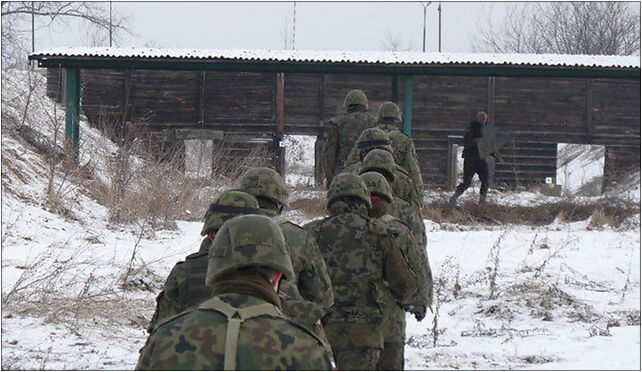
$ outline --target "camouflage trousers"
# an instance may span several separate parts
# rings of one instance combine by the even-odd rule
[[[355,347],[347,349],[333,349],[335,361],[339,370],[375,370],[380,358],[380,349],[367,347]]]
[[[377,365],[377,370],[404,370],[404,352],[405,342],[384,342],[384,349],[380,353],[379,361]]]

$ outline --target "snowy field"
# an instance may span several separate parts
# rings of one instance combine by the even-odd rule
[[[429,256],[435,280],[435,311],[419,323],[408,316],[406,359],[406,369],[581,369],[640,370],[640,218],[639,214],[618,228],[588,229],[589,221],[533,226],[442,225],[426,220]],[[155,305],[155,297],[173,264],[199,248],[201,222],[176,221],[176,230],[154,230],[143,224],[116,224],[109,222],[109,211],[77,187],[68,186],[67,214],[51,213],[45,209],[46,163],[26,142],[14,135],[5,122],[20,119],[21,111],[5,113],[8,99],[24,100],[24,94],[11,90],[3,79],[2,180],[2,369],[132,370],[147,336],[145,329]],[[295,197],[318,195],[320,191],[297,189],[309,183],[312,138],[290,138],[286,148],[299,148],[290,152],[288,184],[296,188]],[[514,205],[538,205],[553,200],[536,192],[494,194],[491,201]],[[86,146],[86,156],[101,157],[90,148],[109,148],[112,144],[82,122],[83,137],[102,146]],[[40,89],[38,101],[44,102],[26,122],[46,133],[40,122],[46,120],[45,109],[53,106]],[[639,173],[627,190],[629,200],[640,201]],[[286,215],[301,223],[306,222],[298,211],[289,211]],[[428,199],[442,196],[430,191]],[[470,191],[462,199],[475,198]]]

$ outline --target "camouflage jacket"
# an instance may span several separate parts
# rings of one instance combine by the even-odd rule
[[[327,179],[329,184],[334,176],[341,172],[352,148],[364,129],[376,126],[376,117],[368,112],[362,111],[353,111],[330,119],[327,125],[326,142],[323,157],[323,164],[324,174]]]
[[[330,216],[314,226],[313,230],[322,254],[328,266],[335,296],[334,312],[326,329],[330,343],[336,348],[355,347],[370,347],[381,348],[383,344],[381,325],[383,318],[383,308],[387,289],[398,301],[405,301],[413,295],[417,288],[417,279],[406,259],[401,248],[395,244],[393,233],[383,222],[368,217],[366,205],[360,204],[348,204],[342,201],[336,201],[329,207]]]
[[[408,227],[412,233],[416,246],[420,249],[426,249],[427,241],[426,231],[422,215],[420,209],[416,204],[412,204],[400,198],[395,197],[393,201],[389,206],[388,213],[400,221]]]
[[[207,271],[208,259],[208,251],[212,241],[206,236],[202,241],[199,251],[186,257],[185,261],[178,262],[172,269],[165,282],[162,290],[156,299],[157,303],[155,312],[147,328],[148,333],[152,331],[157,323],[164,318],[178,314],[191,307],[199,304],[205,300],[211,297],[212,288],[205,286],[205,279]]]
[[[418,158],[413,141],[411,138],[399,130],[397,126],[393,124],[381,123],[377,126],[384,130],[388,135],[392,144],[393,150],[393,154],[396,163],[406,170],[408,174],[411,178],[421,207],[423,206],[424,190],[424,186],[420,168]]]
[[[141,352],[136,369],[141,370],[222,370],[226,367],[239,370],[329,370],[332,366],[331,357],[318,339],[314,335],[286,318],[277,307],[257,297],[239,294],[223,294],[212,298],[204,302],[195,309],[189,310],[160,322],[148,339]],[[226,347],[227,338],[237,335],[237,346],[230,345]],[[239,322],[238,332],[233,331]],[[229,319],[235,320],[233,326]]]
[[[403,254],[408,258],[411,268],[418,278],[418,290],[409,300],[402,303],[419,307],[424,307],[432,304],[433,288],[433,283],[432,274],[425,246],[418,246],[415,242],[416,240],[408,226],[390,214],[386,214],[379,219],[387,224],[389,228],[393,229],[396,233],[398,244],[404,248]]]

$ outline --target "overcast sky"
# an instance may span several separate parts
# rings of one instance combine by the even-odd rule
[[[286,31],[290,38],[293,32],[294,2],[113,2],[114,11],[126,16],[133,35],[123,35],[118,42],[119,46],[147,46],[196,48],[283,49]],[[422,50],[423,8],[419,2],[296,2],[295,48],[301,50],[383,50],[383,45],[390,36],[402,41],[402,49]],[[481,14],[488,14],[498,22],[502,19],[507,3],[493,2],[442,2],[442,52],[472,52],[474,37],[478,29]],[[57,46],[85,46],[97,43],[90,30],[76,23],[69,24],[57,23],[51,27],[38,29],[36,35],[36,50]],[[427,9],[427,51],[438,51],[438,2],[433,2]]]

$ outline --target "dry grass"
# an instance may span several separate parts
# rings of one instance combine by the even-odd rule
[[[311,198],[306,197],[298,199],[291,202],[288,207],[288,210],[296,210],[300,212],[304,217],[309,218],[307,219],[322,216],[326,214],[326,199],[322,197],[316,198]]]
[[[482,206],[470,200],[460,204],[455,209],[449,209],[447,199],[436,200],[426,205],[423,210],[424,217],[438,223],[450,223],[468,225],[478,224],[497,225],[509,224],[526,225],[546,225],[552,223],[557,218],[562,222],[572,222],[583,221],[591,218],[591,224],[595,227],[606,225],[615,228],[619,227],[626,219],[640,213],[640,206],[635,203],[623,200],[606,198],[597,201],[585,202],[580,202],[568,200],[563,200],[553,203],[547,203],[534,206],[513,206],[490,203]]]

